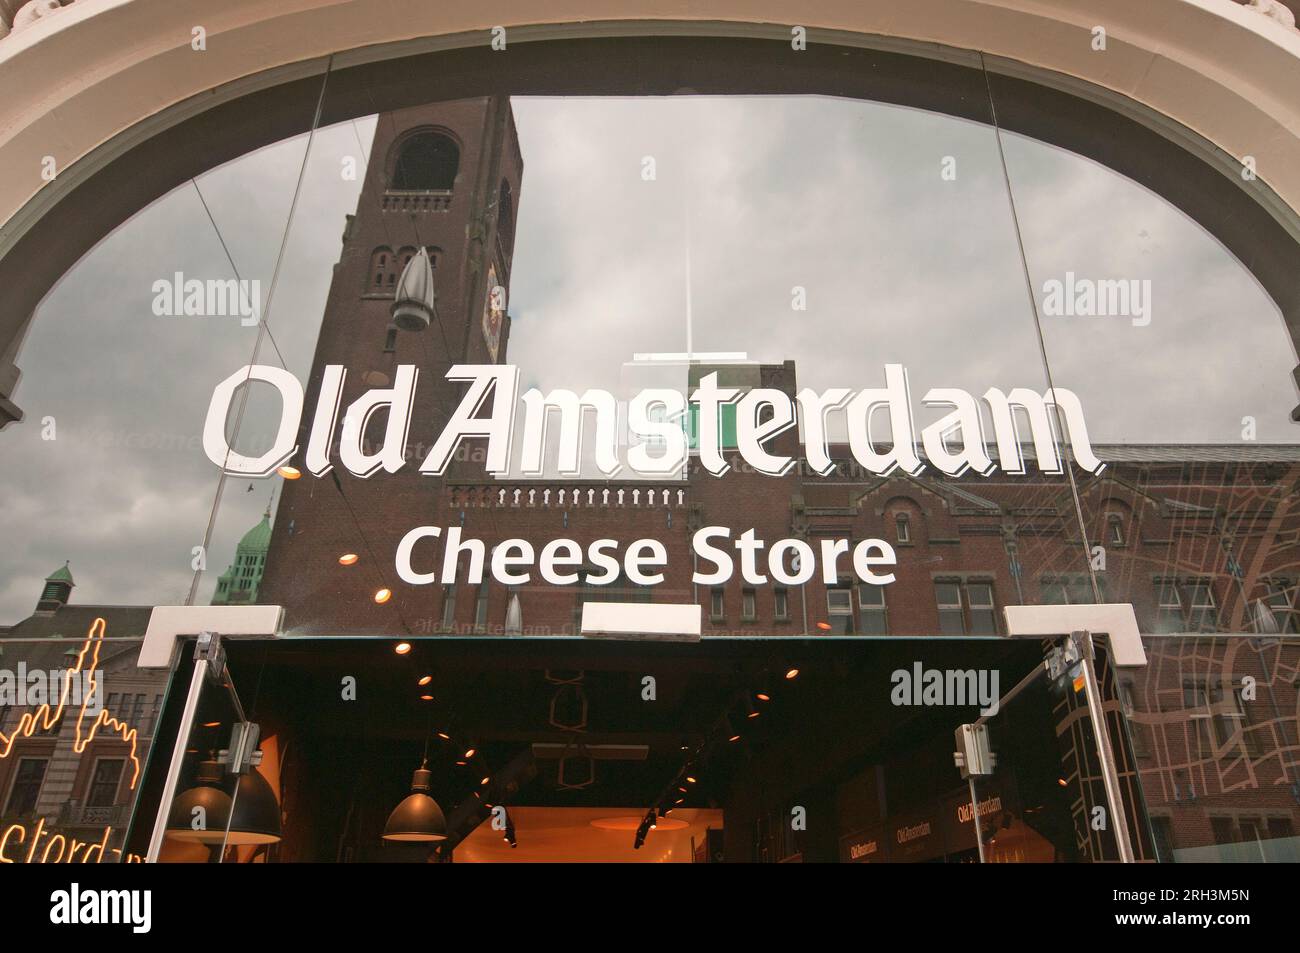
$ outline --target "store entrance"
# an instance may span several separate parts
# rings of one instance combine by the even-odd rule
[[[261,776],[273,779],[283,821],[279,839],[221,854],[224,862],[766,861],[971,862],[979,859],[969,786],[954,766],[954,729],[984,716],[1010,688],[1044,667],[1042,644],[998,639],[720,639],[678,644],[572,639],[321,639],[226,643],[229,676],[239,687],[246,720],[258,725]],[[997,775],[981,779],[976,795],[987,860],[1106,860],[1088,845],[1086,798],[1079,796],[1076,745],[1089,739],[1059,732],[1059,703],[1045,686],[1022,694],[988,719],[1000,757]],[[186,753],[177,797],[200,785],[204,747],[195,742]],[[205,713],[196,729],[224,739],[232,727]],[[176,678],[169,706],[184,698],[184,681]],[[169,837],[164,856],[186,860]]]

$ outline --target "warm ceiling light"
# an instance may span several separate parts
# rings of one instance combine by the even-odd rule
[[[394,648],[395,654],[402,655],[408,654],[411,650],[411,644],[407,642],[399,642]]]
[[[760,713],[756,710],[748,713],[747,717],[751,719],[758,717]]]
[[[686,780],[688,784],[692,784],[696,783],[696,778],[692,776],[686,776]]]
[[[429,684],[432,680],[432,675],[423,675],[418,681],[418,685],[422,687]]]
[[[420,699],[426,701],[430,701],[434,700],[434,696],[430,694],[421,694]]]
[[[436,732],[437,735],[440,739],[448,741],[451,740],[449,735],[443,732]]]
[[[678,790],[683,793],[686,793],[688,789],[684,786],[680,786],[679,785]]]
[[[295,480],[300,478],[301,472],[295,467],[288,465],[283,465],[276,470],[278,474],[287,480]]]
[[[358,562],[359,556],[354,553],[345,553],[338,558],[338,564],[345,566],[350,566]]]
[[[480,784],[482,786],[486,786],[490,781],[490,776],[485,776],[481,779]]]
[[[770,695],[763,693],[757,693],[755,697],[758,701],[766,702],[770,701]]]
[[[221,723],[220,721],[212,721],[203,723],[203,727],[211,728],[212,727],[218,727]]]
[[[373,595],[374,602],[378,604],[383,604],[390,600],[392,593],[388,588],[381,588]]]
[[[822,621],[816,623],[817,628],[823,631],[830,631],[832,627],[829,623]]]
[[[799,668],[791,668],[785,673],[785,677],[787,680],[791,680],[795,678],[799,673]]]
[[[474,756],[476,752],[476,748],[470,747],[465,752],[463,757],[468,760]]]
[[[460,760],[456,762],[457,767],[458,766],[465,766],[469,763],[468,762],[463,760]]]
[[[680,805],[685,802],[683,797],[682,799],[678,799],[675,803],[676,805]]]
[[[1067,787],[1068,785],[1066,780],[1062,778],[1058,778],[1058,785],[1062,787]]]
[[[735,734],[728,738],[729,742],[735,742],[739,740],[741,736],[739,734]]]

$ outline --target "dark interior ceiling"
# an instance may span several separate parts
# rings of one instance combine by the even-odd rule
[[[684,806],[711,807],[727,801],[734,776],[749,761],[789,752],[847,773],[893,746],[937,736],[947,745],[958,722],[976,717],[971,709],[897,708],[890,703],[890,673],[922,659],[928,668],[999,668],[1004,692],[1042,657],[1038,645],[1005,641],[779,639],[715,640],[697,644],[651,644],[570,639],[514,640],[432,638],[416,641],[410,654],[397,656],[390,641],[335,639],[228,644],[232,678],[252,721],[292,726],[291,738],[312,751],[335,782],[358,769],[380,772],[399,797],[429,738],[429,762],[446,807],[472,797],[484,776],[493,777],[494,799],[533,806],[651,805],[687,767],[697,777]],[[582,747],[645,746],[645,755],[594,761],[590,785]],[[567,788],[559,783],[557,759],[531,756],[537,743],[571,747]],[[508,797],[495,783],[496,774],[521,759],[535,766]],[[341,684],[347,675],[356,677],[356,701],[342,699]],[[654,678],[655,699],[644,699],[646,676]],[[960,781],[955,769],[941,783],[950,787]],[[477,750],[468,764],[457,765],[470,746]],[[428,686],[417,685],[423,675],[433,675]]]

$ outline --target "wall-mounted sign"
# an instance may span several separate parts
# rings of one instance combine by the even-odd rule
[[[889,858],[884,828],[877,826],[840,837],[840,861],[846,863],[878,863],[887,862]]]

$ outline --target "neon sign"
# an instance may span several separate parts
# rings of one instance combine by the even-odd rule
[[[0,832],[0,864],[20,862],[9,854],[16,846],[21,853],[22,844],[27,846],[26,855],[21,862],[31,863],[103,863],[106,851],[119,858],[123,855],[120,849],[108,849],[107,845],[112,828],[106,826],[99,841],[83,841],[70,835],[47,831],[42,817],[33,830],[21,824],[13,824]],[[126,863],[141,863],[144,859],[135,853],[126,853]],[[44,838],[44,848],[38,856],[37,851]]]
[[[13,751],[16,740],[32,737],[39,732],[52,730],[60,723],[72,697],[74,684],[80,687],[83,672],[90,685],[90,691],[77,691],[80,699],[75,722],[74,751],[81,755],[103,728],[130,746],[129,758],[132,768],[130,788],[134,789],[139,778],[141,767],[137,751],[138,734],[136,730],[113,716],[108,710],[95,705],[99,694],[98,669],[106,621],[97,617],[92,624],[74,665],[65,671],[57,704],[52,706],[47,702],[22,715],[13,732],[7,735],[0,731],[0,760],[8,757]]]

